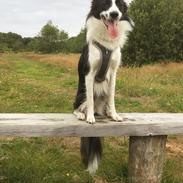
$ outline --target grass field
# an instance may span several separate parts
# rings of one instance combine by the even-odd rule
[[[95,177],[90,177],[80,162],[79,147],[79,138],[4,138],[0,137],[0,183],[87,183],[91,182],[100,183],[127,183],[128,138],[106,138],[104,148],[104,157],[100,169]],[[0,55],[0,112],[26,112],[64,112],[68,113],[72,112],[72,107],[77,87],[77,62],[80,55],[39,55],[27,53],[16,54],[10,53]],[[170,63],[166,65],[164,64],[145,66],[141,68],[126,68],[120,69],[118,75],[116,97],[116,106],[118,111],[123,112],[183,112],[183,64]],[[183,183],[183,137],[169,137],[167,147],[167,159],[164,170],[163,183]]]

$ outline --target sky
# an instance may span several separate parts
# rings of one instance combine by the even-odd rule
[[[0,0],[0,32],[14,32],[19,34],[25,37],[32,37],[36,36],[44,25],[50,20],[52,20],[53,24],[58,26],[58,28],[63,30],[69,33],[69,36],[73,36],[77,35],[85,24],[85,20],[90,7],[91,0]],[[124,0],[128,3],[132,0]]]

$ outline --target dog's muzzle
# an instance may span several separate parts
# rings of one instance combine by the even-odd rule
[[[116,11],[114,11],[109,14],[110,15],[110,19],[113,20],[118,20],[119,18],[119,13]]]

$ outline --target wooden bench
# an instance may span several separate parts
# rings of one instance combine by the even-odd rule
[[[146,114],[140,113],[120,114],[125,117],[125,121],[120,123],[112,122],[108,119],[98,118],[96,125],[90,125],[83,121],[79,121],[71,114],[50,114],[0,114],[0,136],[37,137],[55,137],[59,136],[66,137],[96,137],[119,136],[130,136],[129,149],[129,182],[134,183],[160,183],[162,178],[163,166],[165,159],[165,154],[167,135],[179,135],[183,134],[183,114],[170,114],[160,113]]]

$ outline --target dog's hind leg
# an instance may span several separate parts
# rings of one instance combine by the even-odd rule
[[[74,114],[77,118],[77,119],[81,120],[85,120],[86,118],[86,102],[82,103],[78,108],[79,109],[74,110]]]
[[[85,120],[86,117],[84,113],[80,112],[79,110],[76,110],[75,109],[74,114],[78,120]]]

